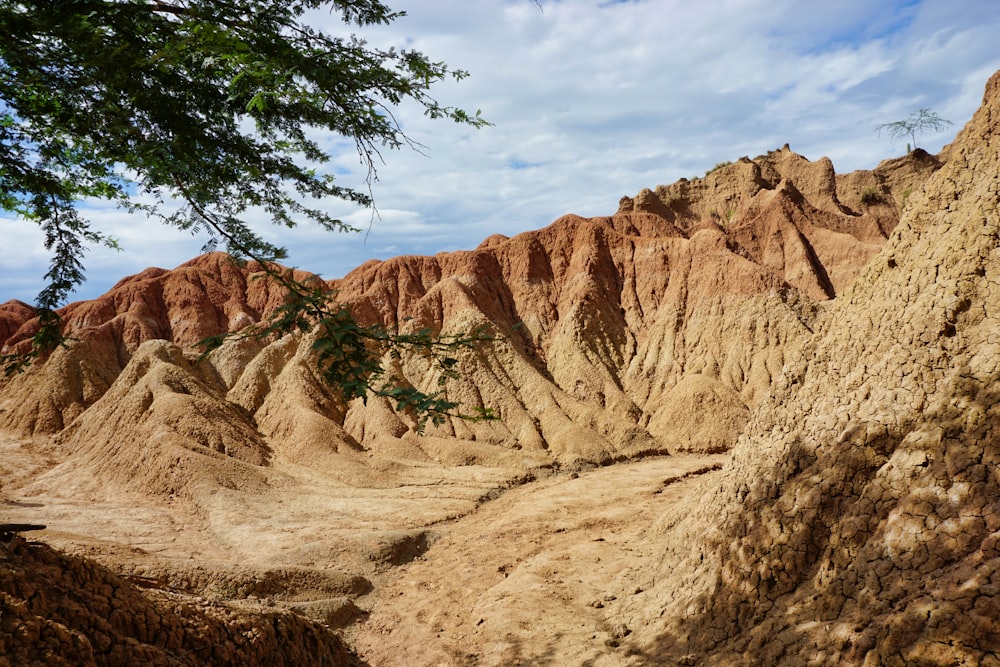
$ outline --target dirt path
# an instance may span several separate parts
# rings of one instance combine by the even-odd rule
[[[557,476],[515,488],[469,515],[436,528],[440,537],[421,558],[399,569],[376,589],[369,618],[347,631],[350,642],[373,667],[424,665],[626,665],[634,662],[620,641],[631,632],[614,610],[629,596],[641,595],[657,556],[644,534],[666,508],[682,500],[696,479],[717,469],[726,456],[673,456],[597,469],[575,477]],[[684,479],[665,487],[665,480]]]

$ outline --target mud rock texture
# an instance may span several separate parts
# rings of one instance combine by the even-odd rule
[[[722,478],[706,489],[703,511],[666,517],[659,526],[663,563],[654,602],[643,610],[636,604],[622,613],[657,618],[634,638],[637,653],[649,660],[687,664],[826,664],[893,665],[999,664],[998,591],[1000,512],[997,465],[1000,454],[1000,120],[1000,72],[988,82],[983,105],[950,147],[948,160],[910,200],[905,215],[886,246],[818,320],[816,333],[787,365],[769,397],[755,410]]]
[[[154,583],[136,579],[137,585],[90,561],[61,554],[47,546],[2,533],[0,544],[0,665],[7,667],[35,665],[86,667],[105,665],[133,665],[166,666],[220,664],[256,666],[347,665],[359,664],[341,640],[324,627],[292,613],[248,605],[240,610],[161,590]]]

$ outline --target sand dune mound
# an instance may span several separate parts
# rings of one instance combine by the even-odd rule
[[[66,463],[47,474],[102,484],[111,484],[136,491],[173,495],[205,478],[224,487],[250,491],[264,483],[260,468],[269,464],[270,449],[255,427],[248,413],[220,397],[220,388],[203,375],[204,368],[185,358],[180,348],[168,342],[153,340],[141,345],[107,391],[68,427],[59,433],[56,446],[67,453]],[[44,486],[51,483],[44,477],[37,483]]]

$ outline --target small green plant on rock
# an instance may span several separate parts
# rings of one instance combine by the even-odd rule
[[[718,163],[710,169],[706,171],[706,176],[719,169],[733,164],[732,161],[724,161]]]
[[[918,147],[916,138],[926,130],[938,132],[953,124],[951,121],[941,118],[934,112],[925,108],[921,108],[904,119],[888,123],[884,123],[876,126],[875,131],[880,135],[882,131],[886,131],[892,139],[907,137],[911,139],[913,151]],[[907,153],[911,152],[911,143],[907,143]]]
[[[861,201],[863,204],[871,206],[876,204],[885,203],[885,195],[875,187],[864,187],[861,192]]]

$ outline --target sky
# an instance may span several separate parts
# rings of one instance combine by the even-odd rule
[[[427,119],[416,106],[402,106],[396,114],[408,136],[424,148],[386,152],[373,189],[377,214],[333,199],[324,208],[363,230],[357,234],[334,234],[306,223],[292,230],[255,220],[259,233],[290,250],[286,264],[338,279],[366,260],[473,249],[492,234],[512,235],[543,227],[566,213],[590,216],[613,214],[622,196],[703,173],[719,162],[758,155],[786,144],[810,160],[829,157],[839,173],[875,167],[881,160],[905,153],[907,140],[876,133],[874,127],[927,107],[955,124],[944,131],[920,136],[920,146],[934,153],[951,140],[980,105],[986,80],[1000,67],[1000,1],[992,0],[544,0],[386,0],[393,9],[408,13],[388,26],[355,30],[373,44],[413,48],[471,74],[466,80],[441,83],[431,92],[442,104],[480,111],[493,126],[477,130],[448,121]],[[96,298],[123,277],[153,266],[170,269],[198,255],[207,240],[112,208],[89,204],[85,210],[95,227],[119,239],[123,252],[93,247],[84,260],[88,278],[72,300]],[[0,303],[12,298],[31,303],[43,285],[48,261],[37,226],[0,213]],[[319,139],[335,153],[331,166],[344,186],[363,187],[365,171],[352,146],[333,136]],[[347,28],[323,12],[314,19],[339,35]]]

